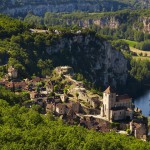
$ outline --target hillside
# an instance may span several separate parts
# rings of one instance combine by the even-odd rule
[[[0,149],[12,149],[14,150],[19,149],[23,149],[27,150],[28,149],[33,150],[38,149],[51,150],[49,149],[56,150],[93,150],[93,148],[96,150],[100,149],[111,150],[115,148],[119,150],[134,150],[138,149],[142,150],[146,149],[150,149],[150,145],[148,142],[144,142],[136,139],[132,137],[127,136],[109,132],[110,133],[103,133],[97,132],[90,130],[90,131],[82,127],[76,126],[69,126],[62,121],[62,120],[58,118],[54,118],[52,114],[42,115],[37,112],[38,107],[34,106],[29,109],[24,107],[20,107],[17,105],[11,106],[4,100],[0,100],[0,107],[1,113],[0,120],[1,118],[0,127]],[[7,98],[13,94],[9,93],[7,96]]]
[[[133,45],[138,49],[143,50],[149,50],[150,48],[150,9],[144,10],[125,10],[113,12],[101,13],[88,13],[84,12],[62,13],[53,13],[47,12],[44,16],[44,17],[37,16],[32,13],[29,13],[24,19],[24,21],[30,24],[39,26],[43,25],[50,29],[51,29],[52,26],[58,28],[64,28],[64,27],[75,29],[75,28],[80,29],[89,28],[94,31],[101,35],[110,40],[123,39],[129,40],[135,43],[137,43]]]
[[[56,31],[60,33],[51,32],[43,33],[38,34],[29,32],[29,27],[27,32],[25,32],[28,29],[24,29],[24,33],[13,36],[9,40],[5,40],[1,41],[1,46],[0,50],[2,58],[8,58],[2,60],[1,64],[5,65],[6,64],[14,66],[18,69],[21,77],[32,76],[33,74],[45,76],[50,74],[52,67],[63,65],[68,65],[74,68],[76,72],[80,72],[81,73],[94,83],[98,85],[100,84],[107,86],[111,83],[114,87],[120,84],[125,84],[127,79],[127,61],[121,53],[111,46],[111,44],[101,37],[96,35],[95,33],[87,30],[80,31],[78,34],[77,31],[72,32],[68,30]],[[8,38],[7,34],[5,38]],[[8,23],[11,25],[11,22]]]
[[[35,27],[37,26],[32,26],[15,19],[6,16],[0,15],[0,24],[1,28],[0,31],[1,35],[0,46],[0,54],[1,58],[0,65],[0,77],[4,77],[7,71],[8,66],[14,66],[18,71],[20,78],[24,78],[28,77],[30,78],[35,75],[43,77],[47,75],[51,75],[52,69],[57,66],[66,65],[73,67],[76,73],[81,73],[87,80],[91,82],[98,87],[104,88],[109,85],[117,86],[121,91],[125,88],[128,89],[127,92],[136,93],[136,89],[141,88],[141,82],[143,84],[149,82],[149,62],[137,62],[132,60],[132,56],[128,46],[125,42],[115,41],[111,43],[101,36],[96,34],[88,29],[80,29],[71,30],[67,28],[58,28],[47,30],[30,30],[30,27]],[[132,87],[134,87],[134,91],[133,92]],[[119,88],[121,86],[123,86],[123,88]]]
[[[97,12],[104,11],[102,12],[111,11],[115,11],[123,9],[131,8],[134,9],[144,8],[148,8],[150,7],[150,3],[149,0],[143,0],[145,1],[137,0],[128,1],[124,0],[125,1],[119,0],[106,0],[108,1],[102,0],[91,0],[93,1],[87,0],[63,0],[58,0],[54,1],[50,0],[41,0],[43,1],[37,0],[39,1],[35,0],[19,0],[21,1],[13,0],[2,0],[1,3],[1,7],[0,5],[1,12],[12,15],[13,16],[20,16],[25,15],[30,11],[37,15],[43,15],[47,12],[69,12],[78,11],[93,12]]]
[[[51,29],[52,26],[58,28],[64,27],[75,29],[75,28],[80,29],[89,28],[94,31],[98,34],[102,35],[109,40],[124,39],[129,40],[135,43],[137,43],[133,45],[138,49],[143,50],[149,50],[150,48],[150,9],[146,9],[148,10],[125,10],[113,12],[101,13],[87,13],[83,12],[63,13],[53,13],[47,12],[44,16],[44,17],[37,16],[32,13],[29,13],[24,19],[24,21],[30,24],[39,26],[43,25],[50,29]]]

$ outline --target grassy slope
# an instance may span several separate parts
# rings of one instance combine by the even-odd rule
[[[130,47],[133,47],[139,42],[128,40],[123,39],[123,41],[124,41],[128,44],[129,44]]]
[[[124,39],[123,41],[125,41],[128,45],[129,43],[130,49],[131,51],[136,53],[138,55],[142,53],[143,56],[135,56],[132,58],[136,59],[140,59],[145,60],[145,59],[150,60],[150,51],[145,51],[134,48],[134,46],[139,42],[127,40]],[[147,54],[147,55],[145,58],[144,55]]]

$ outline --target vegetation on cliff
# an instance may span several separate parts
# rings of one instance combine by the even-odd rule
[[[82,72],[89,72],[88,68],[90,67],[89,57],[88,59],[84,46],[80,44],[78,45],[74,43],[71,47],[71,52],[66,46],[58,53],[54,54],[50,54],[50,49],[49,48],[57,50],[56,46],[62,46],[58,42],[60,39],[68,41],[73,41],[71,40],[79,37],[80,41],[82,36],[84,41],[86,37],[91,37],[91,41],[88,46],[88,48],[91,48],[96,51],[92,54],[96,58],[97,53],[97,49],[96,42],[94,45],[94,39],[103,45],[103,43],[107,40],[99,36],[95,35],[95,33],[88,30],[89,29],[81,31],[82,33],[76,34],[78,30],[74,30],[74,33],[66,28],[61,29],[61,32],[58,34],[55,33],[53,28],[47,33],[40,33],[38,34],[29,32],[30,27],[29,25],[17,20],[1,15],[0,25],[4,30],[0,30],[1,32],[5,31],[6,33],[1,36],[2,40],[0,42],[0,54],[1,58],[0,65],[1,63],[0,70],[0,74],[2,78],[7,72],[7,66],[14,66],[18,71],[21,78],[27,77],[31,77],[33,75],[43,76],[50,75],[53,67],[60,65],[71,65],[75,66],[75,71],[78,73],[83,73],[88,80],[91,74],[85,74]],[[135,88],[136,83],[141,88],[141,83],[144,84],[148,82],[149,74],[149,62],[144,62],[138,61],[132,64],[132,55],[129,50],[129,48],[127,44],[123,42],[119,42],[115,41],[117,42],[112,42],[113,47],[119,51],[125,50],[123,53],[128,60],[129,61],[128,66],[129,74],[128,79],[129,79],[128,83],[132,83]],[[98,86],[102,86],[104,81],[96,83]],[[141,68],[141,64],[143,68],[139,74],[138,68]],[[78,61],[77,65],[72,63],[75,61]],[[111,73],[113,71],[110,69],[107,70]],[[80,56],[78,52],[81,48]],[[104,57],[102,53],[102,59],[104,59],[105,55]],[[96,60],[91,57],[92,61]],[[103,69],[101,73],[106,69],[102,68]],[[106,52],[102,50],[104,53]],[[83,60],[85,61],[83,64]],[[87,66],[86,68],[85,63]]]
[[[66,27],[74,29],[75,28],[89,28],[96,31],[99,35],[100,34],[109,39],[125,39],[139,42],[139,44],[135,45],[134,46],[134,47],[139,48],[143,50],[149,50],[150,48],[150,44],[149,39],[150,41],[150,36],[149,32],[150,30],[148,27],[150,14],[150,10],[148,9],[146,10],[135,10],[137,11],[129,10],[125,10],[116,12],[100,13],[87,13],[83,12],[63,13],[53,13],[47,12],[44,17],[42,17],[36,16],[31,13],[30,13],[26,16],[24,20],[29,23],[32,24],[41,25],[45,25],[46,27],[53,26]]]

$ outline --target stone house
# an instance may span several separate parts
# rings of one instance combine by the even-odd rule
[[[11,78],[17,78],[18,76],[18,72],[14,67],[10,66],[8,69],[8,76]]]
[[[39,98],[35,100],[37,104],[43,107],[44,101],[42,98]]]
[[[57,103],[59,104],[56,104],[56,110],[55,110],[57,114],[62,115],[63,115],[67,114],[68,110],[68,109],[67,105],[61,103]]]
[[[55,96],[54,98],[54,102],[57,103],[61,103],[62,102],[60,96]]]
[[[46,87],[46,91],[49,93],[53,92],[54,88],[54,87],[51,81],[49,81],[48,83],[47,81]]]
[[[34,100],[34,99],[39,97],[39,94],[37,92],[33,91],[34,92],[30,92],[30,99]]]
[[[51,103],[49,104],[50,103],[46,104],[46,112],[54,112],[55,110],[55,105]]]
[[[129,119],[127,120],[132,120],[133,116],[132,104],[132,100],[129,96],[125,94],[126,95],[116,95],[115,91],[109,86],[103,93],[103,104],[101,108],[101,115],[102,117],[106,117],[107,120],[112,121],[124,120]]]
[[[28,90],[27,84],[23,81],[21,82],[6,82],[4,86],[8,89],[16,91],[14,90]]]
[[[61,101],[63,102],[67,102],[68,98],[69,97],[65,94],[62,94],[60,97]]]
[[[130,130],[131,132],[136,138],[145,140],[146,142],[147,138],[147,128],[145,124],[143,123],[139,123],[132,121],[130,123]]]
[[[71,109],[76,113],[79,113],[81,110],[81,106],[79,102],[71,102],[65,105],[69,106],[67,107]]]

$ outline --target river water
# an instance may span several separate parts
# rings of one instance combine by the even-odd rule
[[[150,90],[147,91],[142,95],[137,98],[134,99],[134,101],[135,107],[137,107],[141,109],[142,110],[142,114],[147,117],[150,115]]]

